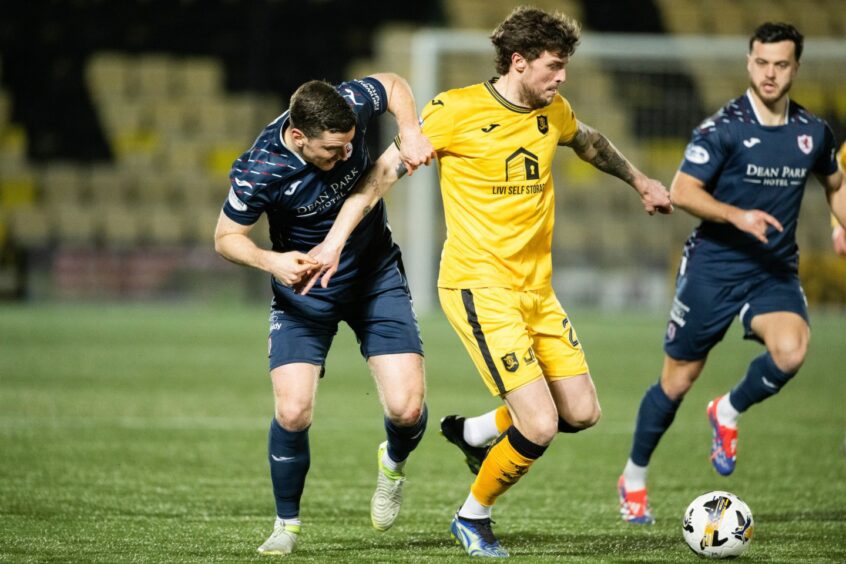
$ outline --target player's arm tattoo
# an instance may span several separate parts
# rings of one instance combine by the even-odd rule
[[[379,181],[375,176],[370,175],[367,180],[364,188],[364,192],[378,194],[381,199],[382,194],[379,188]],[[395,169],[395,173],[398,179],[402,178],[407,173],[407,169],[404,163],[400,160]],[[362,219],[368,215],[372,211],[373,207],[372,205],[367,205],[362,209],[362,213],[361,215]]]
[[[631,165],[606,137],[596,130],[580,122],[577,132],[571,141],[567,143],[581,159],[592,164],[599,170],[617,177],[630,184],[634,179],[634,171]]]

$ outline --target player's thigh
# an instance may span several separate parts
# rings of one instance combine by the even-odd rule
[[[269,367],[271,371],[283,365],[301,363],[320,366],[324,365],[326,356],[337,331],[338,321],[331,319],[316,319],[302,314],[275,309],[271,309],[269,324],[268,351]]]
[[[396,262],[374,275],[367,285],[362,285],[354,294],[351,301],[345,308],[343,318],[353,330],[359,342],[361,354],[367,359],[375,356],[411,353],[419,355],[423,354],[422,341],[418,324],[411,297],[400,263]]]
[[[707,357],[710,350],[723,339],[735,316],[739,313],[748,292],[748,284],[727,284],[684,275],[679,277],[670,313],[670,317],[664,339],[664,350],[669,357],[678,360],[701,360]]]
[[[745,337],[759,340],[765,343],[770,351],[778,347],[780,342],[789,341],[796,345],[806,348],[810,336],[809,317],[805,295],[797,276],[791,275],[780,277],[768,277],[754,287],[741,309],[740,318],[745,330]]]
[[[529,440],[537,444],[545,445],[550,443],[557,432],[558,424],[558,411],[549,387],[544,379],[539,377],[505,394],[503,398],[509,409],[514,426]]]
[[[599,419],[601,412],[596,388],[589,373],[554,380],[549,383],[550,390],[556,405],[559,416],[569,423],[579,426],[591,426]]]
[[[387,415],[391,418],[410,425],[415,423],[419,418],[425,395],[425,382],[423,357],[416,353],[393,354],[372,356],[367,361],[376,383],[380,398]]]
[[[533,294],[535,305],[528,319],[528,326],[534,353],[547,380],[551,382],[581,375],[588,374],[589,370],[582,345],[572,321],[561,305],[551,288]]]
[[[494,395],[503,395],[541,377],[542,372],[532,348],[532,343],[526,327],[526,314],[520,293],[500,288],[458,289],[439,288],[439,298],[445,315],[460,338],[489,391]]]

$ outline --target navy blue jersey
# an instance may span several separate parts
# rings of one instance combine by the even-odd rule
[[[387,94],[382,84],[373,77],[341,83],[335,88],[347,101],[356,114],[357,120],[351,155],[346,161],[339,161],[330,171],[323,171],[304,160],[283,144],[283,133],[290,123],[287,111],[265,127],[250,149],[234,162],[230,174],[230,192],[222,210],[232,220],[243,225],[253,225],[264,212],[268,217],[272,250],[279,252],[295,251],[307,252],[321,242],[329,231],[345,199],[373,163],[365,142],[365,133],[369,122],[387,110]],[[378,270],[399,256],[399,249],[392,240],[384,204],[381,199],[350,236],[341,255],[339,269],[333,278],[330,288],[335,288]],[[284,289],[274,280],[274,294],[284,302],[294,298],[289,289]],[[324,292],[318,285],[310,292],[316,296]]]
[[[727,280],[742,279],[760,272],[793,272],[797,271],[798,251],[795,236],[801,202],[808,177],[811,173],[827,176],[837,171],[834,137],[828,125],[796,103],[789,100],[787,122],[779,126],[761,126],[748,93],[731,101],[716,114],[696,128],[679,170],[702,181],[707,191],[717,200],[744,209],[756,209],[769,213],[783,225],[784,231],[780,233],[770,227],[767,232],[768,243],[764,244],[730,224],[703,220],[685,244],[685,265],[691,275]]]

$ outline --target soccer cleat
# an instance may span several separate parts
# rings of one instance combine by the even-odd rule
[[[300,525],[281,524],[281,522],[277,522],[272,533],[266,541],[258,548],[258,552],[263,555],[286,555],[291,553],[295,548],[299,534],[301,529]]]
[[[494,535],[491,527],[492,519],[472,519],[460,517],[457,512],[451,523],[451,533],[457,544],[461,544],[470,557],[484,557],[505,558],[509,557],[509,553],[500,544]]]
[[[629,523],[635,524],[648,525],[654,524],[654,520],[648,502],[646,488],[634,491],[626,491],[624,477],[620,475],[617,486],[620,504],[620,513],[623,520]]]
[[[709,422],[712,428],[712,442],[710,459],[714,467],[720,475],[727,476],[734,471],[736,463],[737,429],[733,429],[719,424],[717,417],[717,405],[722,396],[720,396],[709,403],[706,411]]]
[[[488,450],[486,447],[475,447],[466,442],[463,434],[465,418],[458,415],[448,415],[440,420],[441,434],[451,443],[455,445],[463,452],[467,464],[470,470],[474,474],[478,474],[480,468]]]
[[[382,462],[383,456],[387,449],[387,441],[380,444],[378,451],[378,472],[376,489],[371,500],[371,521],[374,528],[379,531],[386,531],[393,525],[399,513],[402,502],[402,493],[405,477],[403,473],[392,471],[384,467]]]

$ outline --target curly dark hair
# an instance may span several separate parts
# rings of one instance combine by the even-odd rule
[[[581,26],[577,21],[560,12],[550,13],[533,7],[521,6],[512,11],[508,17],[498,25],[490,37],[496,51],[496,71],[501,75],[508,74],[513,53],[520,53],[528,62],[537,59],[545,50],[562,57],[570,57],[575,51],[581,37]]]
[[[291,97],[289,106],[291,125],[302,131],[308,137],[318,137],[325,131],[332,133],[345,133],[353,129],[356,123],[356,117],[354,112],[343,98],[332,85],[324,81],[312,80],[301,85]]]
[[[777,22],[779,23],[766,22],[758,27],[749,41],[749,51],[751,52],[754,41],[758,41],[762,43],[775,43],[783,41],[790,41],[794,42],[796,60],[799,61],[803,50],[803,46],[804,36],[792,25],[787,23]]]

